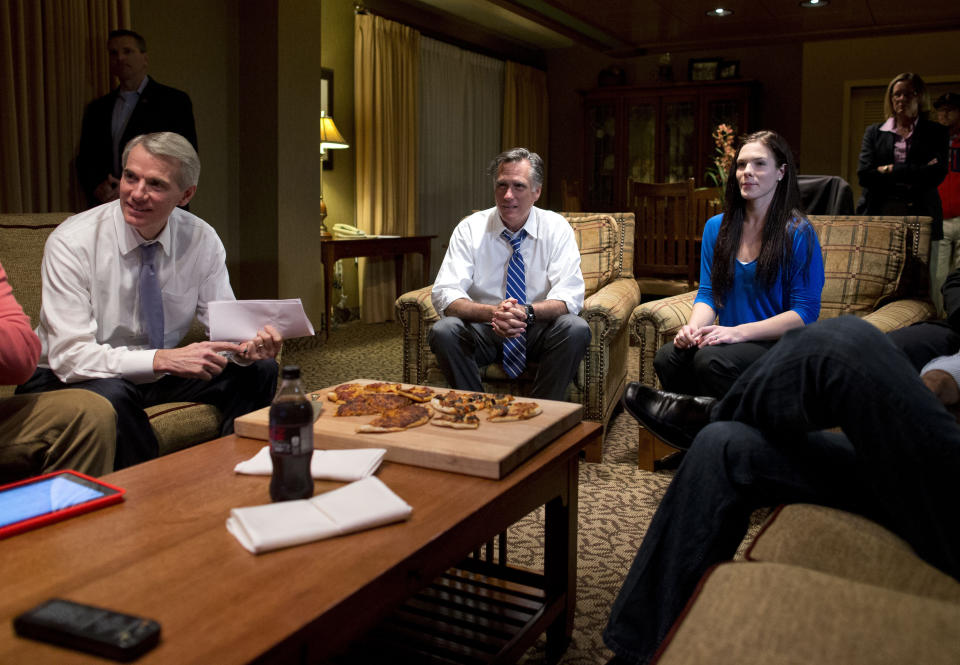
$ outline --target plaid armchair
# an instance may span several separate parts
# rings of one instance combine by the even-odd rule
[[[931,241],[930,217],[820,216],[810,215],[809,219],[816,231],[821,245],[825,272],[825,284],[822,292],[820,320],[850,313],[859,316],[886,332],[936,317],[936,310],[929,297],[929,265]],[[673,339],[680,327],[686,323],[692,311],[696,290],[687,293],[642,304],[634,310],[630,318],[630,345],[639,347],[639,382],[656,387],[660,385],[653,366],[654,356],[660,347]],[[652,471],[656,460],[675,451],[641,428],[638,464],[642,468]]]
[[[561,213],[573,227],[580,251],[586,298],[580,316],[588,322],[592,335],[590,344],[568,394],[568,400],[584,404],[584,419],[602,423],[605,428],[623,392],[626,382],[629,333],[627,323],[630,314],[640,301],[640,292],[632,273],[634,240],[634,213]],[[396,302],[397,317],[403,327],[403,381],[444,387],[447,383],[427,342],[430,328],[439,318],[431,303],[431,285],[402,295]],[[508,378],[499,365],[489,365],[481,370],[485,389],[492,392],[527,393],[534,376],[534,364],[515,380]],[[587,460],[600,462],[602,450],[599,446],[586,451]]]

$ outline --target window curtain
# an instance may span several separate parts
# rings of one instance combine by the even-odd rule
[[[418,186],[419,234],[438,236],[432,242],[430,275],[425,277],[425,283],[430,283],[439,268],[447,242],[456,224],[473,210],[487,208],[493,206],[493,187],[486,173],[487,165],[500,150],[503,98],[504,62],[422,36],[420,46],[420,152]]]
[[[505,66],[504,83],[503,128],[501,147],[505,150],[515,147],[524,147],[539,154],[546,164],[548,160],[549,121],[548,116],[549,109],[546,73],[538,69],[508,61]],[[546,183],[539,201],[546,202]]]
[[[130,24],[129,0],[5,0],[0,5],[0,213],[74,211],[84,208],[74,169],[74,160],[86,103],[110,90],[109,66],[105,43],[109,31]]]
[[[362,230],[379,235],[416,235],[417,115],[418,111],[419,33],[411,28],[368,14],[357,14],[355,18],[355,102],[357,223]],[[396,294],[392,259],[366,259],[360,261],[361,318],[365,323],[393,320]]]

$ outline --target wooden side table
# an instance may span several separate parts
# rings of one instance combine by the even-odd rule
[[[430,244],[435,235],[423,235],[421,236],[387,236],[322,240],[321,245],[321,258],[324,274],[325,336],[328,340],[333,310],[332,302],[332,287],[335,262],[341,258],[364,257],[393,257],[395,265],[395,281],[398,299],[403,293],[402,285],[403,255],[410,253],[422,255],[424,275],[429,275],[430,267]]]

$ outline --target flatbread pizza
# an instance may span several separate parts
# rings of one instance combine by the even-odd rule
[[[490,408],[487,420],[491,422],[505,422],[530,419],[542,413],[542,408],[534,402],[519,402],[515,401],[508,404],[494,406]]]
[[[410,398],[396,394],[363,393],[354,397],[351,397],[339,405],[334,415],[342,417],[379,414],[389,410],[406,406],[412,403]]]
[[[385,411],[369,423],[357,426],[357,433],[385,433],[401,431],[426,424],[433,415],[429,405],[411,404]]]
[[[457,429],[475,429],[479,428],[480,421],[479,417],[476,413],[472,412],[459,411],[454,413],[441,413],[437,415],[430,421],[432,425]]]

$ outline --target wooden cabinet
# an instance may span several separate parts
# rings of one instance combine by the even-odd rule
[[[738,135],[753,130],[759,86],[755,81],[721,81],[649,86],[601,88],[585,93],[583,98],[584,136],[583,189],[585,209],[600,211],[627,210],[629,179],[651,182],[679,182],[692,177],[698,186],[711,185],[705,178],[706,169],[711,165],[715,147],[711,134],[716,125],[723,123],[733,126]]]

